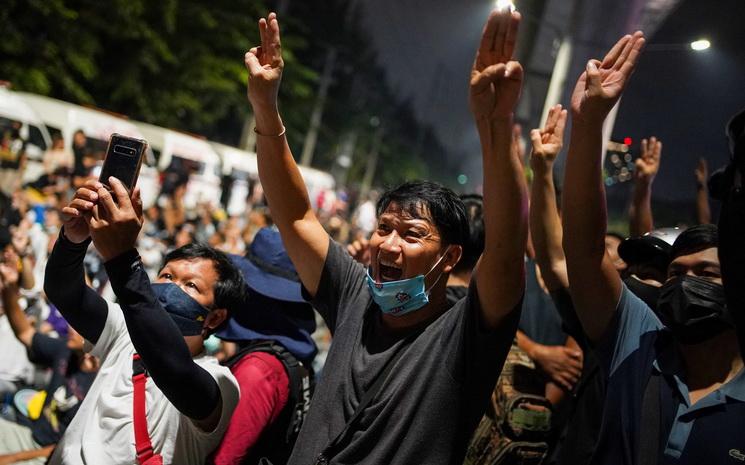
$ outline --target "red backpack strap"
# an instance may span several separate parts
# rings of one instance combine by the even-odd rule
[[[133,373],[132,378],[134,391],[133,402],[133,417],[136,449],[138,464],[144,465],[149,459],[153,457],[154,453],[147,426],[146,409],[146,387],[147,375],[145,367],[138,354],[133,354]]]

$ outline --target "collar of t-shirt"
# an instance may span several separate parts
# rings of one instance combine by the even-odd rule
[[[683,380],[684,372],[684,365],[670,337],[659,352],[653,363],[653,371],[664,376],[671,388],[675,390],[680,398],[665,449],[665,455],[676,458],[680,458],[690,435],[696,418],[706,415],[706,411],[709,407],[726,404],[728,398],[736,402],[745,402],[745,369],[741,369],[735,377],[714,391],[708,394],[693,405],[690,404],[690,400],[688,387]]]

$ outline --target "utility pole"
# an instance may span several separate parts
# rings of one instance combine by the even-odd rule
[[[380,146],[382,141],[382,137],[384,132],[383,126],[378,121],[378,125],[374,135],[373,140],[369,154],[368,154],[365,172],[360,188],[359,199],[363,199],[367,197],[372,185],[376,171],[379,155]]]
[[[311,165],[317,140],[329,88],[333,79],[333,72],[337,53],[335,47],[330,47],[327,52],[320,83],[319,89],[310,120],[310,125],[305,137],[301,157],[301,165],[309,166]]]

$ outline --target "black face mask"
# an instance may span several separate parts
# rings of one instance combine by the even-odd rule
[[[656,312],[661,288],[659,287],[648,284],[632,276],[623,279],[623,281],[629,290],[649,306],[652,310]]]
[[[658,314],[666,326],[671,329],[675,337],[683,344],[696,344],[712,338],[724,331],[734,327],[731,315],[727,307],[723,286],[702,278],[689,276],[681,276],[668,281],[661,289],[658,305]]]

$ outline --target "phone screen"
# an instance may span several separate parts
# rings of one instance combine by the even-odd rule
[[[128,137],[112,133],[103,166],[98,180],[110,190],[111,190],[108,180],[112,175],[120,180],[128,190],[132,190],[136,184],[143,157],[147,146],[147,142],[143,140]]]

